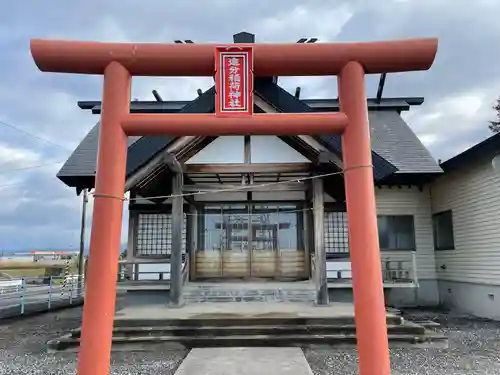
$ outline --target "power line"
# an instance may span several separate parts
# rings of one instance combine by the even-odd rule
[[[8,127],[26,135],[38,140],[54,146],[63,149],[67,151],[72,151],[65,147],[58,144],[36,135],[28,132],[4,121],[0,120],[0,124],[6,127]]]
[[[53,165],[63,163],[66,161],[64,160],[62,161],[57,161],[49,163],[32,166],[26,167],[17,168],[4,170],[0,170],[0,174],[4,174],[4,173],[21,171],[30,170],[39,168]],[[2,165],[6,165],[8,164],[4,164]],[[0,166],[1,168],[1,164]]]
[[[44,164],[36,166],[29,167],[17,169],[10,170],[4,171],[0,171],[0,175],[1,175],[7,172],[20,171],[26,170],[30,170],[43,167],[49,166],[55,164],[65,162],[63,161],[58,161],[60,162],[56,162],[48,164]],[[22,185],[26,183],[26,181],[20,181],[20,182],[8,184],[0,185],[0,188],[15,186]]]
[[[0,188],[15,186],[21,185],[25,184],[26,181],[23,181],[21,182],[9,184],[0,185]]]
[[[71,151],[68,148],[28,132],[15,126],[4,121],[0,120],[0,125],[8,127],[26,135],[38,140],[59,148],[67,151]],[[0,170],[0,175],[8,172],[14,172],[35,169],[47,166],[62,163],[66,160],[61,160],[63,161],[58,161],[54,162],[41,164],[33,166],[24,167],[5,170]],[[0,187],[16,185],[18,184],[13,184],[11,185],[0,185]],[[2,165],[6,165],[10,163],[6,163]]]
[[[361,168],[373,168],[373,165],[369,164],[370,165],[356,165],[348,168],[344,168],[342,171],[303,177],[302,178],[286,180],[276,182],[257,184],[234,186],[230,188],[223,189],[209,190],[179,194],[133,198],[122,197],[123,201],[134,201],[154,199],[167,199],[177,197],[193,196],[209,194],[233,192],[243,191],[251,189],[281,185],[295,182],[299,183],[307,180],[311,180],[319,178],[323,178],[336,175],[341,175],[349,170]],[[14,186],[26,183],[24,181],[17,183],[0,185],[0,188]],[[91,192],[90,191],[89,196],[99,196],[99,193]],[[102,195],[106,197],[108,195]]]
[[[125,201],[133,201],[155,199],[166,199],[178,197],[192,196],[210,194],[243,191],[256,188],[267,187],[285,184],[295,182],[301,183],[300,182],[337,175],[341,175],[349,170],[361,168],[373,168],[373,165],[369,164],[370,165],[355,165],[351,167],[345,168],[342,171],[303,177],[302,178],[286,180],[275,182],[258,184],[244,185],[223,189],[209,190],[194,192],[158,196],[140,197],[139,198],[113,197],[122,199]],[[99,193],[92,192],[90,195],[99,196]],[[112,197],[105,194],[101,197]]]

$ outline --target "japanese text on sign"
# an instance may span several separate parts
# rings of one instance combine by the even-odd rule
[[[216,50],[216,62],[217,66],[216,77],[216,87],[217,97],[216,114],[223,114],[244,115],[253,114],[252,85],[252,52],[251,48],[239,48],[235,51],[230,51],[230,48],[221,47]]]
[[[225,105],[228,109],[244,109],[245,105],[244,100],[245,94],[243,90],[244,86],[241,81],[242,80],[241,73],[241,69],[242,63],[243,57],[239,57],[234,56],[230,57],[229,56],[225,58],[225,67],[227,70],[227,89],[226,93],[227,97]]]

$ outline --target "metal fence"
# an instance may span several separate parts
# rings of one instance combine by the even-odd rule
[[[0,280],[0,318],[12,317],[36,312],[40,312],[73,305],[82,305],[84,294],[84,280],[76,275],[53,277],[31,277],[6,279]]]

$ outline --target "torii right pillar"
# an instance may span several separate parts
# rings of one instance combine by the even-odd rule
[[[348,116],[349,122],[342,136],[342,149],[348,221],[350,252],[351,259],[356,328],[359,359],[359,373],[365,375],[390,375],[390,366],[385,306],[376,213],[376,209],[368,113],[365,89],[365,74],[363,66],[358,62],[353,61],[346,64],[342,69],[338,77],[338,86],[340,109]]]

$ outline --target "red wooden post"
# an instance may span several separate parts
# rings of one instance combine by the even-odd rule
[[[355,315],[359,362],[359,372],[363,375],[390,375],[390,367],[385,309],[377,223],[371,150],[370,134],[363,67],[357,62],[350,62],[342,70],[339,77],[339,92],[340,108],[348,117],[349,123],[342,137],[342,150],[345,173],[344,173],[348,219],[350,254],[352,268],[353,290],[355,306]]]
[[[81,344],[78,360],[78,375],[104,375],[109,373],[112,332],[115,311],[116,285],[120,247],[127,147],[127,137],[121,127],[121,118],[129,112],[131,80],[129,72],[119,63],[112,61],[104,71],[103,108],[101,117],[94,206],[91,232],[89,262],[86,278],[86,288],[81,337]]]

